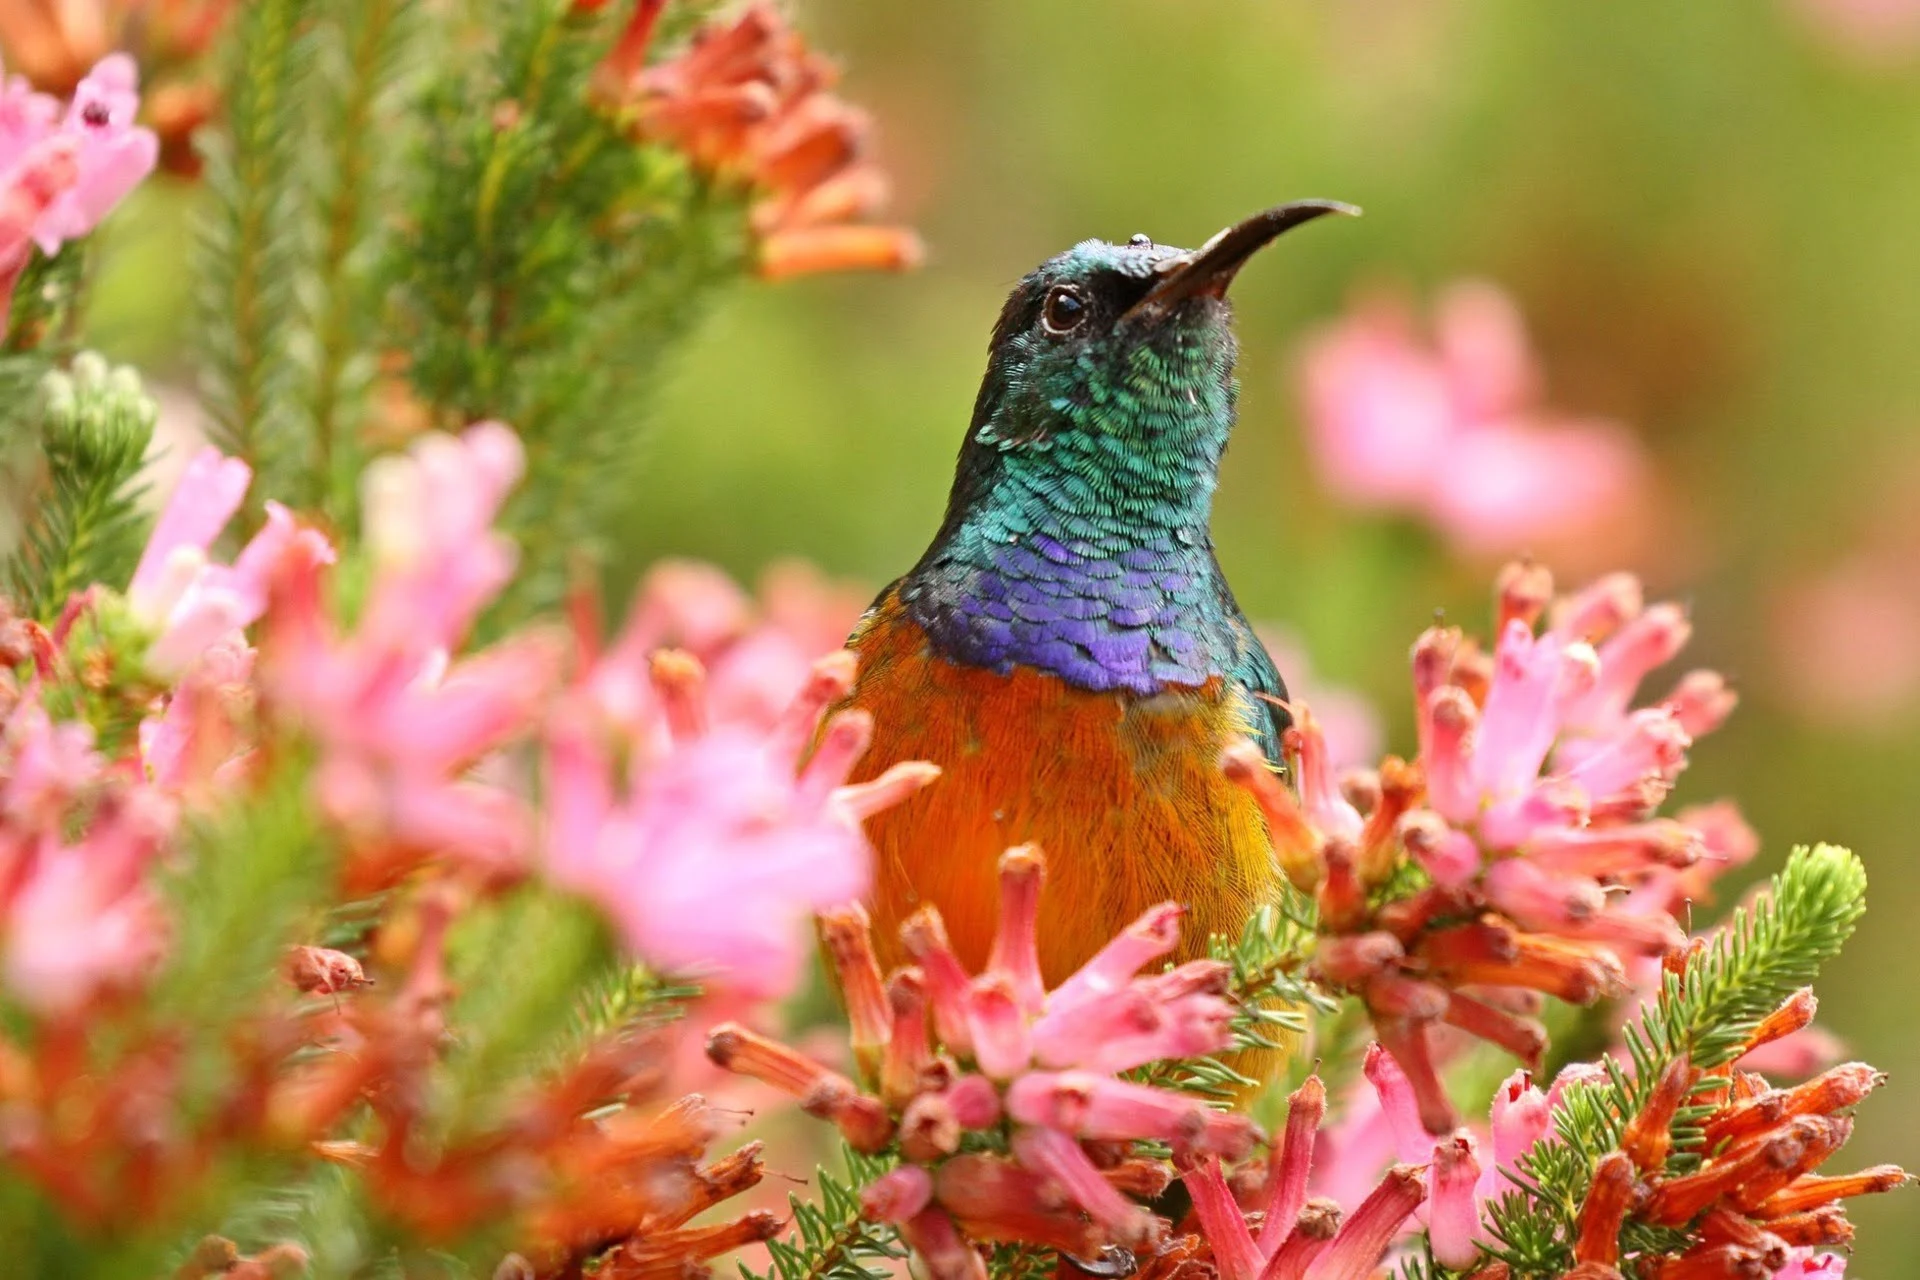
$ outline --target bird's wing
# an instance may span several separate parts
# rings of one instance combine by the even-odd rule
[[[1238,649],[1231,673],[1232,677],[1256,701],[1255,716],[1256,738],[1270,764],[1279,769],[1283,763],[1281,736],[1292,723],[1290,714],[1284,704],[1288,696],[1285,684],[1273,660],[1248,623],[1236,614],[1231,617],[1231,626]]]

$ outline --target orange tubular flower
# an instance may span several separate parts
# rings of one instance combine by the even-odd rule
[[[599,68],[595,89],[601,101],[627,121],[636,137],[672,144],[706,175],[742,184],[755,195],[748,221],[756,242],[756,269],[766,278],[855,269],[901,270],[918,265],[924,253],[912,230],[863,222],[885,204],[889,193],[886,179],[867,157],[872,126],[868,116],[831,95],[835,68],[811,50],[770,4],[752,4],[734,20],[704,26],[683,51],[650,66],[645,63],[665,0],[639,0],[622,35]]]
[[[1619,1266],[1619,1233],[1624,1219],[1687,1231],[1693,1243],[1681,1253],[1651,1261],[1655,1280],[1703,1280],[1707,1277],[1785,1275],[1789,1260],[1817,1261],[1812,1250],[1849,1244],[1854,1232],[1838,1202],[1843,1198],[1892,1190],[1911,1180],[1902,1169],[1885,1165],[1843,1177],[1814,1173],[1847,1139],[1854,1124],[1848,1112],[1886,1078],[1859,1063],[1843,1064],[1794,1089],[1770,1089],[1762,1078],[1735,1070],[1728,1081],[1708,1081],[1696,1090],[1699,1072],[1683,1058],[1671,1064],[1649,1091],[1642,1110],[1626,1126],[1619,1149],[1600,1158],[1580,1213],[1576,1261],[1606,1268]],[[1689,1098],[1712,1108],[1700,1121],[1703,1159],[1686,1173],[1666,1174],[1672,1126]],[[1762,1025],[1787,1029],[1810,1016],[1810,1002],[1805,992],[1795,994]],[[1838,1270],[1813,1269],[1807,1275],[1838,1276]]]

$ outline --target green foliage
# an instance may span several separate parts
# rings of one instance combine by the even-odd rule
[[[404,108],[417,73],[409,71],[425,39],[417,0],[343,0],[324,7],[325,19],[315,27],[313,79],[316,117],[321,121],[311,199],[316,249],[310,286],[302,291],[306,378],[299,405],[308,457],[300,499],[344,525],[351,512],[355,484],[366,449],[363,433],[369,388],[377,368],[377,327],[367,323],[382,307],[380,276],[389,231],[382,219],[382,202],[397,186],[410,119]]]
[[[280,981],[284,948],[307,940],[306,929],[318,923],[315,904],[325,902],[337,861],[310,808],[306,785],[311,762],[292,752],[275,773],[244,799],[190,820],[189,853],[165,881],[179,928],[153,996],[155,1010],[197,1021],[226,1018],[253,1006],[255,996]]]
[[[297,477],[305,459],[300,443],[299,381],[295,347],[299,276],[310,255],[309,221],[303,209],[312,187],[308,143],[308,84],[313,62],[311,26],[303,25],[308,7],[297,0],[263,0],[237,7],[225,60],[226,129],[201,133],[207,199],[197,230],[196,261],[203,398],[214,443],[253,466],[258,494],[286,497],[298,491]]]
[[[891,1225],[868,1223],[861,1218],[860,1191],[893,1166],[891,1158],[863,1156],[844,1148],[845,1178],[834,1176],[823,1167],[816,1172],[817,1194],[813,1201],[803,1200],[797,1193],[789,1196],[794,1226],[788,1237],[768,1242],[772,1267],[761,1274],[741,1264],[742,1280],[883,1280],[897,1271],[893,1264],[906,1257],[908,1251]]]
[[[584,903],[536,888],[525,888],[461,914],[449,941],[449,959],[457,995],[448,1020],[463,1029],[462,1041],[447,1061],[450,1113],[480,1121],[491,1117],[465,1114],[483,1099],[495,1099],[504,1085],[524,1077],[570,1042],[576,1024],[577,993],[605,982],[607,974],[627,971],[600,916]]]
[[[576,1021],[571,1040],[579,1046],[624,1030],[667,1022],[679,1017],[686,1004],[700,996],[699,986],[675,981],[644,964],[619,959],[608,965],[603,972],[585,984],[575,1002]]]
[[[603,532],[608,516],[631,500],[621,468],[632,460],[650,386],[665,350],[688,329],[714,285],[734,275],[744,259],[744,223],[739,200],[713,190],[671,149],[637,143],[591,102],[591,74],[606,46],[609,14],[582,16],[563,0],[479,5],[491,48],[447,63],[424,93],[425,128],[403,235],[393,243],[392,274],[399,333],[413,389],[443,427],[491,417],[511,422],[527,445],[529,474],[507,516],[528,565],[500,612],[513,618],[558,597],[568,553]]]
[[[36,250],[32,253],[15,286],[5,329],[5,348],[14,351],[48,348],[58,349],[66,345],[78,320],[86,281],[87,256],[79,244],[64,248],[50,257]]]
[[[1865,874],[1859,859],[1847,849],[1821,845],[1796,849],[1767,893],[1742,910],[1677,974],[1664,974],[1660,994],[1625,1034],[1633,1075],[1609,1058],[1607,1082],[1569,1087],[1553,1117],[1558,1140],[1540,1143],[1521,1161],[1526,1183],[1493,1206],[1493,1225],[1501,1246],[1496,1252],[1521,1279],[1556,1276],[1569,1265],[1575,1218],[1599,1158],[1616,1148],[1626,1125],[1644,1104],[1653,1085],[1672,1062],[1683,1059],[1708,1072],[1727,1066],[1760,1021],[1837,954],[1864,912]],[[1684,1173],[1700,1162],[1699,1108],[1682,1108],[1676,1119],[1668,1173]],[[1672,1250],[1681,1240],[1679,1235],[1629,1218],[1622,1239],[1627,1252]]]
[[[130,368],[110,368],[102,358],[85,352],[74,360],[71,372],[46,372],[39,387],[39,453],[45,475],[24,507],[28,516],[12,555],[5,561],[0,587],[21,612],[51,623],[72,594],[95,582],[123,588],[143,544],[146,522],[138,504],[141,492],[135,483],[152,437],[158,410]]]
[[[994,1246],[987,1260],[988,1274],[995,1280],[1050,1280],[1060,1271],[1060,1258],[1057,1252],[1045,1248],[1015,1244],[1002,1244]]]

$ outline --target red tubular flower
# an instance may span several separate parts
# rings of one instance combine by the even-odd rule
[[[1621,1139],[1621,1147],[1641,1175],[1654,1175],[1664,1170],[1671,1147],[1673,1123],[1680,1107],[1687,1101],[1697,1074],[1685,1059],[1676,1059],[1667,1068],[1655,1084],[1643,1108],[1629,1123]]]
[[[934,1212],[947,1214],[974,1241],[1038,1244],[1080,1257],[1095,1257],[1107,1241],[1107,1234],[1068,1197],[1063,1187],[1045,1175],[1002,1157],[979,1154],[956,1155],[939,1166],[932,1179],[938,1207]]]
[[[931,1280],[986,1280],[987,1271],[985,1263],[979,1252],[959,1234],[952,1219],[938,1209],[930,1208],[901,1225],[902,1234],[924,1263]]]
[[[1393,1238],[1426,1197],[1423,1172],[1415,1167],[1400,1165],[1390,1169],[1376,1189],[1341,1226],[1331,1243],[1314,1261],[1308,1273],[1312,1280],[1368,1280]]]

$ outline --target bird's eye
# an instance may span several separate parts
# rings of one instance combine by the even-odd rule
[[[1086,318],[1087,308],[1077,289],[1070,286],[1057,286],[1048,293],[1044,306],[1042,317],[1043,323],[1049,332],[1056,335],[1062,335],[1076,328]]]

